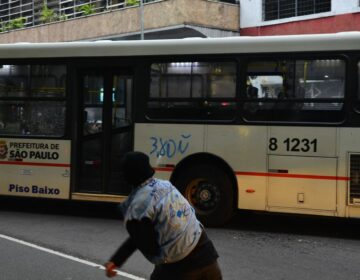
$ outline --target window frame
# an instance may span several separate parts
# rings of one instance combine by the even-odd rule
[[[267,0],[263,0],[262,3],[262,20],[265,22],[275,20],[279,20],[288,18],[292,18],[302,16],[318,14],[323,13],[327,13],[332,11],[332,5],[331,0],[318,0],[314,0],[314,6],[312,7],[312,11],[306,12],[298,8],[302,3],[298,3],[303,0],[293,0],[294,2],[293,15],[283,16],[281,16],[282,12],[284,12],[284,9],[281,9],[280,4],[280,0],[272,0],[272,3],[267,3]],[[277,6],[276,10],[272,10],[276,12],[276,16],[269,16],[270,12],[271,11],[267,11],[269,5],[275,5]],[[317,9],[317,5],[329,5],[329,9],[325,11],[321,11],[317,12],[316,9]],[[325,2],[321,4],[321,1]],[[326,3],[326,1],[328,2],[330,3]]]

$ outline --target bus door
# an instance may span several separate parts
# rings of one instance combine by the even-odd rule
[[[86,70],[80,74],[81,109],[79,118],[81,121],[78,132],[79,136],[78,146],[79,168],[77,183],[75,188],[75,192],[86,193],[109,194],[129,194],[129,188],[124,182],[120,168],[122,156],[128,151],[132,150],[133,140],[133,126],[131,116],[131,105],[133,82],[133,78],[131,72],[124,69],[117,70],[111,69],[97,69],[93,71]]]

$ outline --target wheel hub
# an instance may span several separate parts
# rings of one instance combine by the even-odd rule
[[[205,202],[211,200],[211,194],[209,190],[206,189],[201,191],[200,192],[199,196],[201,200]]]
[[[190,196],[189,198],[194,207],[201,211],[208,212],[214,210],[217,206],[219,202],[220,198],[220,192],[217,186],[209,182],[202,180],[197,180],[197,181],[192,184],[191,183],[190,192]]]

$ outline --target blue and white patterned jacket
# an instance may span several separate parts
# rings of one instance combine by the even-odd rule
[[[183,259],[195,248],[200,238],[202,231],[202,226],[195,216],[195,212],[189,203],[175,187],[168,181],[151,178],[133,191],[125,202],[121,205],[125,226],[128,221],[136,220],[140,221],[145,218],[149,218],[154,226],[154,230],[156,234],[156,241],[160,249],[158,255],[146,256],[150,262],[156,264],[173,263]]]

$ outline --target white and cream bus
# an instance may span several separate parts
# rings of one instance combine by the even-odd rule
[[[122,155],[128,150],[141,150],[149,155],[158,177],[169,179],[181,190],[193,205],[202,221],[208,225],[219,225],[227,221],[235,209],[358,218],[360,211],[360,33],[347,33],[316,35],[139,41],[113,41],[0,45],[0,194],[6,196],[21,196],[54,199],[109,201],[122,201],[131,189],[124,183],[120,165]]]

